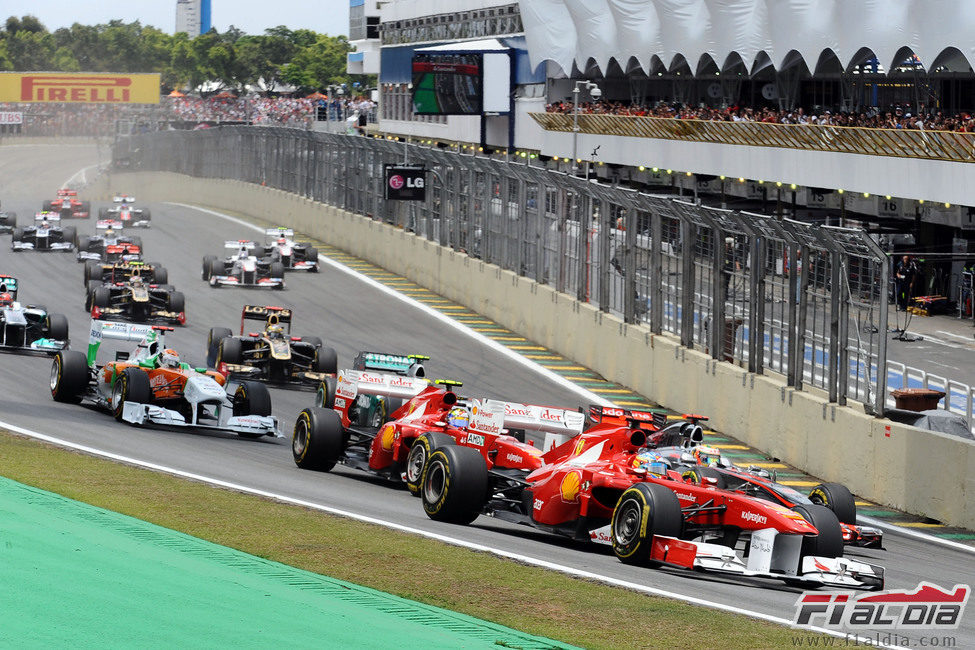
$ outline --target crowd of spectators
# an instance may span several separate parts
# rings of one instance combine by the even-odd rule
[[[946,116],[941,110],[915,110],[909,107],[894,106],[884,109],[872,109],[862,112],[842,112],[825,109],[808,111],[801,108],[789,110],[774,109],[769,107],[757,108],[734,106],[723,108],[684,105],[676,103],[659,102],[651,106],[611,101],[579,103],[579,114],[604,114],[642,116],[691,120],[823,125],[893,129],[914,129],[967,132],[975,132],[975,115],[964,113]],[[573,114],[574,107],[572,101],[562,101],[547,105],[547,112]]]
[[[73,103],[0,103],[0,112],[14,112],[23,114],[22,124],[4,131],[45,136],[109,136],[115,133],[117,121],[129,120],[137,124],[141,130],[207,127],[223,123],[285,126],[309,129],[315,120],[342,120],[361,115],[369,121],[375,121],[376,104],[365,97],[358,96],[329,99],[322,97],[267,97],[255,95],[239,97],[230,93],[219,93],[210,97],[186,96],[164,97],[158,105],[87,104]]]

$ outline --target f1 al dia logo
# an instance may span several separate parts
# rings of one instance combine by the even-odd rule
[[[971,590],[969,585],[957,584],[950,590],[922,581],[914,591],[891,590],[864,594],[849,592],[822,593],[818,592],[802,592],[796,604],[797,609],[794,622],[800,625],[809,625],[856,630],[897,630],[954,629],[958,627],[964,612]]]

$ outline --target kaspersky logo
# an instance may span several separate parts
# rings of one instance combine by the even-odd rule
[[[59,76],[26,74],[21,79],[21,101],[28,102],[44,101],[51,102],[130,102],[131,77],[93,76],[88,77],[75,75]]]

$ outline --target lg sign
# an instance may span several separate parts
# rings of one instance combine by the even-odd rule
[[[385,165],[386,185],[386,200],[412,200],[421,201],[425,200],[425,168],[419,166]]]

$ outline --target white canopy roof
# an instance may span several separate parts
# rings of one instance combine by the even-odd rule
[[[967,73],[975,56],[975,3],[971,0],[519,0],[532,68],[549,59],[570,74],[573,62],[583,71],[591,58],[604,73],[613,58],[625,72],[632,57],[647,74],[654,70],[654,56],[668,69],[681,54],[695,73],[703,55],[709,55],[721,70],[731,54],[738,54],[750,72],[763,51],[778,70],[795,49],[811,71],[815,71],[821,55],[829,49],[845,68],[864,59],[864,47],[874,54],[886,71],[903,61],[907,47],[929,71],[937,64],[952,58],[955,71],[961,65]]]

